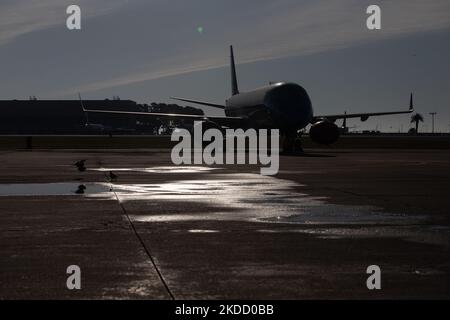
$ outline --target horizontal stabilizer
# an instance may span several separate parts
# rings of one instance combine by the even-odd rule
[[[171,99],[173,99],[186,102],[203,105],[216,108],[225,109],[225,106],[223,105],[216,104],[202,101],[189,99],[175,97],[171,97]]]

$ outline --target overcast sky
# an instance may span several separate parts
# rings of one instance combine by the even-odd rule
[[[141,103],[168,102],[170,96],[184,96],[221,103],[229,96],[228,46],[233,43],[238,67],[238,78],[241,91],[264,85],[271,81],[294,81],[305,87],[310,94],[316,114],[352,112],[382,111],[407,107],[410,90],[416,94],[416,110],[427,116],[423,128],[431,131],[430,111],[438,112],[436,127],[442,131],[450,131],[450,0],[393,0],[377,1],[355,0],[276,0],[56,0],[1,0],[0,5],[0,99],[24,99],[33,94],[40,99],[75,99],[79,90],[85,99],[103,99],[118,95]],[[365,124],[353,119],[349,125],[388,131],[408,130],[409,115],[369,119]],[[369,32],[366,27],[366,7],[371,4],[379,4],[382,10],[382,30]],[[69,31],[66,27],[66,7],[76,3],[82,8],[82,31]],[[205,108],[206,114],[218,114],[216,110]]]

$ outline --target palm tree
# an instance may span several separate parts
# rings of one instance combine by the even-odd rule
[[[415,114],[411,116],[411,123],[415,123],[415,131],[417,135],[418,131],[419,122],[423,122],[424,120],[423,116],[421,114],[417,113],[415,113]]]

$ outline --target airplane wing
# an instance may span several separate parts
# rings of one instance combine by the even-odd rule
[[[326,119],[333,122],[337,120],[338,119],[359,118],[362,120],[360,121],[365,121],[370,117],[374,116],[389,115],[400,114],[411,113],[414,111],[413,102],[413,95],[411,92],[409,109],[408,110],[398,111],[382,112],[366,113],[359,113],[349,114],[345,113],[343,114],[325,115],[315,116],[313,120],[314,122],[321,119]]]
[[[142,116],[158,118],[165,118],[169,120],[176,120],[207,121],[216,123],[220,126],[227,127],[240,127],[247,123],[248,119],[243,117],[212,116],[185,114],[154,113],[148,112],[119,111],[111,110],[87,109],[85,107],[80,92],[79,94],[79,98],[82,109],[85,114],[90,113],[94,113],[109,114]]]
[[[225,109],[225,106],[223,105],[216,104],[202,101],[189,99],[182,98],[176,97],[171,97],[171,99],[187,102],[197,104],[203,105],[207,106],[221,109]]]
[[[170,120],[189,120],[196,121],[194,120],[203,121],[208,121],[216,123],[221,126],[230,127],[234,127],[246,122],[246,118],[238,117],[214,116],[197,115],[187,114],[179,114],[159,113],[143,112],[121,111],[105,110],[89,109],[85,109],[83,106],[83,111],[87,113],[99,113],[108,114],[127,115],[142,116],[158,118],[164,118]]]

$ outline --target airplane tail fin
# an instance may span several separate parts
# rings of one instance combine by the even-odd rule
[[[231,81],[232,91],[232,95],[236,95],[240,93],[239,92],[237,80],[235,63],[233,50],[233,46],[230,46],[230,58],[231,76]]]

